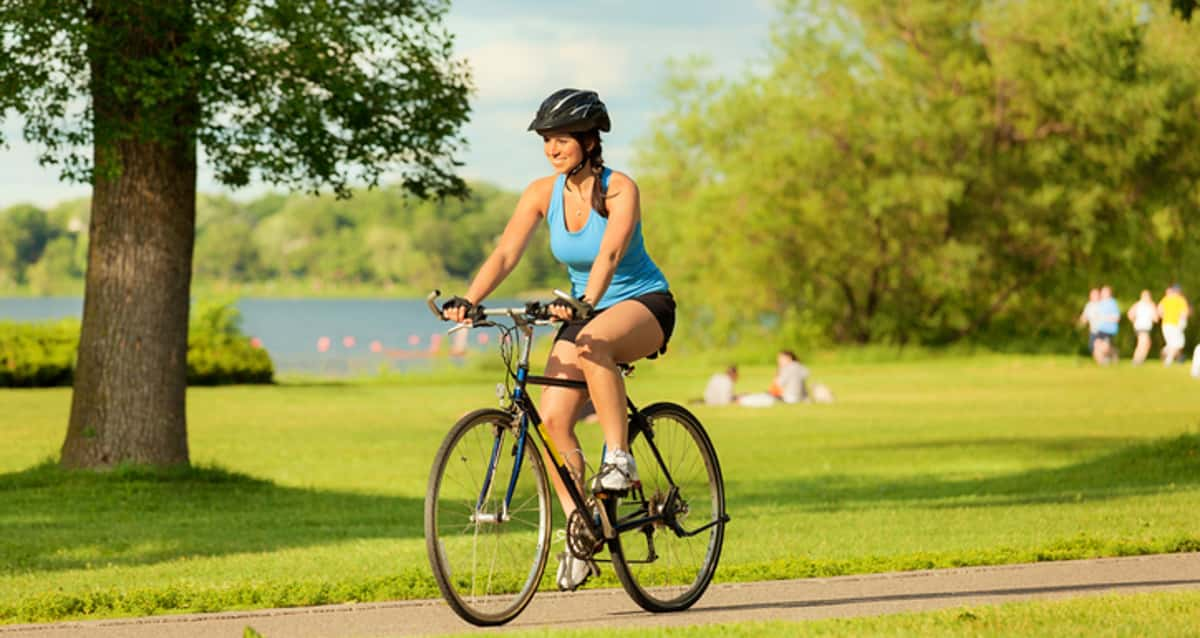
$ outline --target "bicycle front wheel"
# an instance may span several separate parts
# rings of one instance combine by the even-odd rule
[[[425,538],[432,571],[443,596],[458,615],[475,625],[496,625],[506,623],[520,613],[531,600],[541,580],[548,556],[551,528],[549,490],[541,457],[531,437],[526,437],[523,448],[519,447],[512,413],[491,409],[475,411],[463,417],[450,431],[437,454],[430,475],[425,504]],[[512,499],[505,499],[512,483]],[[510,480],[514,472],[518,475],[514,485]]]
[[[631,433],[631,452],[637,463],[642,486],[640,494],[635,489],[627,498],[609,500],[609,514],[618,524],[653,517],[660,519],[626,532],[608,543],[615,572],[625,590],[638,605],[651,612],[681,611],[690,607],[700,598],[713,578],[722,548],[726,520],[723,481],[714,447],[698,420],[688,410],[676,404],[658,403],[641,410],[648,426],[644,431]]]

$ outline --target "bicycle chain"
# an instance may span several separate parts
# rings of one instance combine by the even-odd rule
[[[566,532],[566,548],[575,558],[583,560],[591,560],[596,553],[603,547],[603,539],[597,537],[592,533],[593,525],[582,511],[577,509],[568,517]],[[589,516],[596,504],[593,499],[587,499],[587,511]]]

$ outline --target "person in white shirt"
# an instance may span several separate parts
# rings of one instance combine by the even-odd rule
[[[703,402],[707,405],[728,405],[734,403],[735,397],[734,387],[737,379],[738,373],[736,365],[730,365],[725,371],[714,374],[709,380],[704,392]]]
[[[1143,290],[1139,300],[1128,309],[1127,316],[1132,324],[1137,335],[1137,344],[1132,359],[1134,366],[1143,363],[1148,356],[1151,346],[1151,333],[1155,324],[1159,319],[1159,315],[1157,305],[1154,301],[1149,290]]]
[[[1089,292],[1089,299],[1082,311],[1077,321],[1079,325],[1087,325],[1089,330],[1088,347],[1088,353],[1094,357],[1096,353],[1095,344],[1096,339],[1099,334],[1098,329],[1098,325],[1100,321],[1098,310],[1098,306],[1100,299],[1100,288],[1092,288]]]

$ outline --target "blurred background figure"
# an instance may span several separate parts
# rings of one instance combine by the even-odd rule
[[[797,403],[808,399],[807,380],[810,374],[808,368],[799,363],[794,352],[786,349],[777,353],[777,372],[769,391],[772,396],[785,403]]]
[[[1141,293],[1139,300],[1129,308],[1127,315],[1137,335],[1137,342],[1132,358],[1133,365],[1139,365],[1144,362],[1148,355],[1151,345],[1151,332],[1155,323],[1159,320],[1158,309],[1148,289],[1144,289]]]
[[[723,371],[711,376],[704,390],[703,403],[707,405],[728,405],[734,403],[736,397],[734,388],[738,375],[737,366],[731,364]]]
[[[1113,296],[1113,292],[1110,286],[1104,285],[1100,290],[1100,299],[1096,305],[1097,324],[1094,344],[1093,357],[1098,364],[1105,365],[1115,362],[1118,355],[1115,343],[1119,329],[1120,315],[1120,306]]]
[[[1086,325],[1088,328],[1088,344],[1087,348],[1090,355],[1095,356],[1095,341],[1098,334],[1099,315],[1098,314],[1098,306],[1100,299],[1100,288],[1092,288],[1089,292],[1088,301],[1081,312],[1077,321],[1079,325]]]
[[[1185,346],[1184,332],[1190,310],[1187,299],[1183,296],[1181,286],[1177,283],[1166,290],[1165,294],[1158,304],[1158,310],[1161,321],[1161,328],[1165,343],[1162,353],[1164,365],[1170,366],[1181,354]]]
[[[782,350],[777,355],[777,370],[768,391],[735,395],[734,402],[745,407],[768,407],[781,403],[798,403],[808,400],[807,381],[810,375],[808,368],[799,363],[794,353],[789,350]]]

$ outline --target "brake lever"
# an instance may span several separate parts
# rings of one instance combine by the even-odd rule
[[[426,298],[426,303],[432,313],[438,318],[444,320],[445,319],[436,304],[436,300],[440,295],[440,290],[434,289]]]

